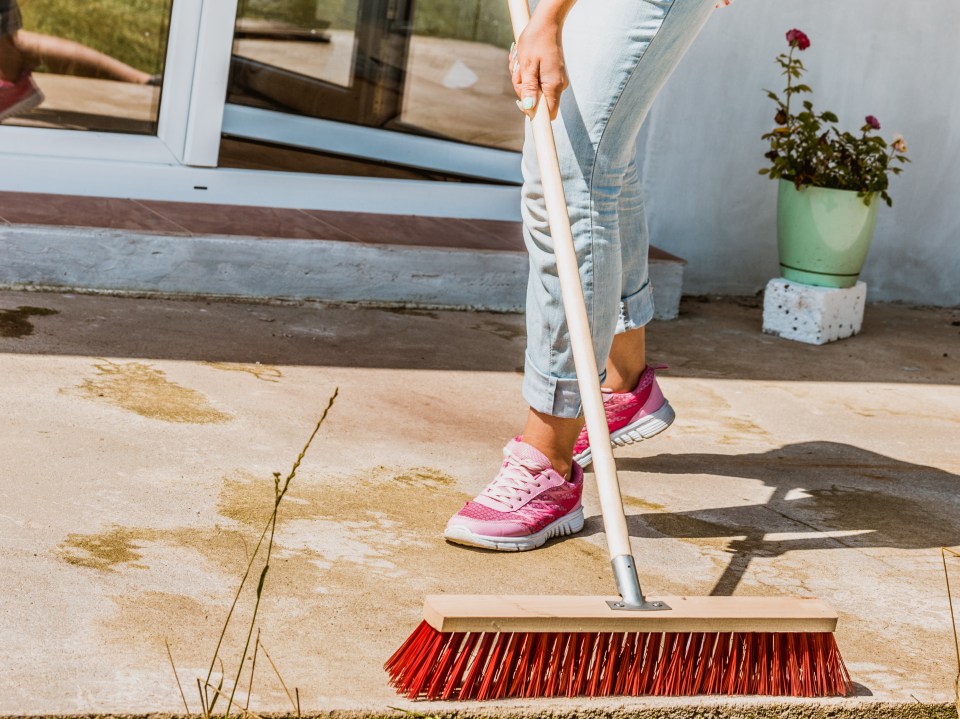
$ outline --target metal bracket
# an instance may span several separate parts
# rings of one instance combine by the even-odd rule
[[[618,590],[622,599],[618,601],[607,601],[608,605],[611,609],[621,611],[663,611],[672,609],[667,604],[661,601],[647,601],[641,590],[633,557],[629,555],[621,555],[613,558],[612,565]]]

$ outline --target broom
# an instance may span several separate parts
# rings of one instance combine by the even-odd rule
[[[853,687],[833,636],[838,616],[827,604],[812,598],[723,597],[666,597],[648,600],[641,590],[633,558],[612,451],[549,114],[542,100],[531,118],[567,319],[591,446],[601,508],[619,599],[596,596],[427,596],[424,607],[424,620],[384,666],[398,692],[412,699],[488,699],[568,696],[738,694],[812,696],[847,695]],[[509,0],[515,34],[518,38],[530,15],[525,0]]]

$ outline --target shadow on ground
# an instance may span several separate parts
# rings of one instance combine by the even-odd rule
[[[10,291],[0,293],[0,353],[68,355],[290,365],[521,372],[525,343],[524,319],[520,315],[446,311],[379,309],[308,304],[273,305],[223,301],[146,299]],[[862,335],[818,348],[761,334],[762,311],[757,298],[685,298],[680,320],[653,323],[647,337],[651,360],[670,364],[673,376],[718,379],[902,382],[960,385],[960,310],[882,305],[869,306]]]
[[[960,476],[934,467],[905,462],[846,444],[830,442],[804,442],[765,452],[735,455],[715,454],[662,454],[646,458],[625,458],[618,461],[620,472],[704,475],[710,476],[755,479],[774,490],[766,503],[673,513],[639,499],[652,511],[627,517],[631,535],[642,538],[727,539],[731,560],[712,590],[713,595],[733,595],[754,557],[777,557],[789,551],[858,548],[934,549],[960,544],[960,517],[957,492]],[[585,535],[603,532],[599,517],[592,517],[585,528]],[[770,534],[788,534],[790,538],[766,539]]]

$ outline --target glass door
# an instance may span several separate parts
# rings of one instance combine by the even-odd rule
[[[101,0],[95,3],[54,0],[0,0],[0,82],[0,116],[5,124],[27,127],[154,135],[158,133],[160,98],[173,0]]]
[[[230,166],[272,166],[278,169],[316,168],[319,156],[325,157],[328,172],[388,177],[407,172],[428,179],[480,178],[491,182],[519,182],[518,151],[522,142],[523,122],[513,103],[513,91],[506,72],[507,53],[512,38],[505,1],[499,0],[240,0],[225,118],[221,163]],[[291,153],[290,146],[300,149],[301,157]]]

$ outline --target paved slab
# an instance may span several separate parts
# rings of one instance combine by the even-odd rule
[[[662,385],[680,415],[673,429],[648,444],[618,452],[639,565],[651,593],[817,595],[834,604],[841,616],[838,638],[858,687],[858,697],[843,700],[786,702],[749,699],[572,700],[455,707],[401,702],[386,685],[379,665],[415,626],[425,592],[606,593],[612,591],[594,492],[585,496],[589,519],[582,535],[524,555],[490,554],[447,546],[437,534],[447,516],[488,481],[525,408],[518,394],[524,332],[520,316],[161,300],[5,292],[0,293],[0,482],[0,581],[6,589],[0,607],[0,715],[183,712],[163,643],[168,641],[195,712],[195,677],[204,674],[243,565],[270,508],[273,471],[287,472],[335,387],[341,394],[281,509],[276,551],[261,610],[263,641],[290,687],[298,686],[304,711],[385,716],[398,706],[423,712],[516,716],[545,712],[597,716],[947,716],[952,710],[955,658],[939,547],[960,545],[960,360],[960,311],[870,305],[861,336],[819,348],[762,335],[760,305],[754,301],[686,300],[680,320],[653,325],[650,358],[673,365]],[[284,693],[261,655],[250,708],[263,712],[289,710]],[[239,628],[227,635],[226,669],[236,671]],[[238,619],[248,616],[250,595],[243,597]]]

